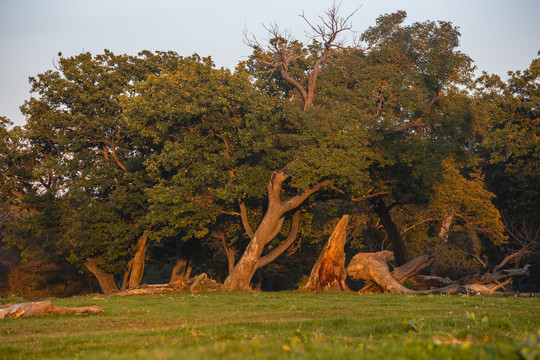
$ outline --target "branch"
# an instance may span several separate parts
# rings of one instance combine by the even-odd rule
[[[271,176],[267,186],[269,201],[271,203],[280,203],[280,197],[281,189],[283,182],[290,176],[283,171],[274,171]]]
[[[354,198],[351,199],[351,201],[356,202],[365,200],[369,198],[376,197],[381,195],[385,195],[390,193],[390,191],[381,191],[381,192],[370,194]]]
[[[278,221],[273,231],[267,241],[266,244],[273,240],[279,233],[283,225],[285,218],[283,217],[281,217]]]
[[[114,149],[115,148],[111,146],[110,149],[111,154],[113,157],[113,158],[117,164],[123,171],[127,173],[128,171],[126,167],[122,164],[118,158]]]
[[[474,283],[475,284],[483,284],[495,281],[501,279],[516,276],[529,275],[529,269],[530,265],[526,265],[520,269],[513,269],[503,270],[489,274],[479,276],[467,277],[458,281],[461,283],[470,284]]]
[[[249,223],[246,207],[243,201],[239,199],[240,212],[242,223],[246,232],[251,240],[254,236],[254,232]]]
[[[300,212],[299,210],[292,215],[291,229],[289,233],[287,238],[282,242],[273,250],[268,254],[260,258],[255,267],[257,269],[262,267],[268,264],[273,261],[287,249],[296,239],[299,228]]]
[[[282,213],[292,210],[299,206],[303,202],[312,194],[331,184],[331,180],[324,180],[316,185],[300,194],[297,195],[291,199],[281,205]]]

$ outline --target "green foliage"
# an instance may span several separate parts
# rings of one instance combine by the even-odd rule
[[[477,110],[485,126],[491,131],[485,131],[478,147],[490,187],[498,195],[497,202],[499,207],[512,214],[512,218],[516,221],[525,221],[532,224],[537,223],[536,214],[540,211],[537,199],[540,193],[538,186],[540,182],[539,158],[540,148],[540,114],[538,110],[540,105],[540,86],[538,81],[540,74],[540,57],[533,60],[529,68],[523,71],[510,72],[507,83],[502,82],[496,75],[490,76],[486,74],[479,78],[478,103]]]
[[[474,67],[470,58],[458,50],[460,33],[451,23],[429,21],[407,24],[405,11],[382,15],[360,37],[364,48],[328,45],[318,38],[304,44],[272,27],[268,48],[252,43],[253,55],[233,72],[216,68],[211,59],[197,56],[182,57],[173,52],[141,52],[137,56],[83,53],[68,58],[60,55],[56,67],[29,79],[34,96],[21,107],[29,122],[22,128],[14,128],[7,118],[0,117],[0,204],[4,221],[0,222],[1,240],[26,252],[43,245],[48,253],[63,257],[80,266],[90,257],[99,258],[101,267],[118,275],[136,250],[137,239],[143,234],[157,242],[197,241],[227,251],[248,241],[239,216],[239,202],[245,205],[254,230],[268,205],[266,186],[273,171],[280,170],[289,177],[283,185],[283,200],[326,180],[331,186],[303,204],[300,237],[307,240],[310,253],[326,240],[333,219],[346,212],[352,214],[350,250],[381,250],[386,238],[373,212],[374,199],[387,204],[412,253],[419,254],[439,248],[443,220],[451,218],[444,252],[448,269],[466,264],[470,270],[486,259],[485,239],[498,246],[507,239],[499,211],[504,210],[514,222],[526,222],[536,229],[540,178],[538,149],[540,59],[535,59],[527,70],[510,73],[508,81],[485,74],[478,79],[476,93],[472,93]],[[295,262],[286,260],[267,272],[284,276]],[[275,247],[291,226],[288,221],[270,247]],[[309,105],[306,97],[309,90],[314,97]]]
[[[138,96],[125,99],[127,120],[132,128],[153,144],[157,150],[146,159],[145,165],[156,184],[148,193],[151,203],[147,219],[155,230],[150,235],[157,240],[167,237],[181,236],[185,239],[205,237],[210,231],[220,213],[237,211],[238,198],[247,202],[260,201],[266,194],[264,186],[272,169],[278,166],[280,158],[285,155],[280,149],[277,136],[277,120],[271,100],[255,91],[247,74],[241,71],[233,74],[224,69],[215,69],[210,60],[195,56],[181,61],[175,70],[150,77],[136,88]]]

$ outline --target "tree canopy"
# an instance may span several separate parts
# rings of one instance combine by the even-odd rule
[[[276,25],[267,27],[269,39],[266,44],[246,34],[246,42],[254,52],[233,71],[215,66],[210,57],[181,56],[173,52],[141,52],[137,56],[83,53],[68,58],[60,54],[56,68],[30,78],[33,96],[21,108],[28,121],[24,127],[11,128],[9,120],[0,116],[1,240],[22,252],[38,248],[80,270],[85,269],[95,276],[104,292],[138,286],[149,263],[164,268],[162,261],[179,264],[180,257],[223,280],[228,289],[251,289],[255,275],[287,251],[302,260],[307,253],[321,248],[320,235],[329,230],[326,223],[350,213],[354,247],[390,247],[399,266],[421,252],[444,254],[439,268],[453,252],[463,259],[453,267],[488,267],[491,260],[525,248],[529,256],[536,254],[538,202],[539,59],[533,60],[530,69],[510,73],[507,82],[485,73],[475,80],[473,61],[459,50],[459,30],[447,21],[406,23],[405,11],[382,15],[359,38],[359,43],[345,43],[343,35],[351,29],[353,14],[342,16],[334,5],[315,23],[304,17],[312,36],[304,43]],[[517,223],[526,224],[526,236],[511,236]],[[303,252],[290,249],[297,241],[310,250]]]

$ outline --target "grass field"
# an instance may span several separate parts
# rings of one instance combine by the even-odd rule
[[[153,296],[100,297],[90,296],[51,300],[58,305],[69,306],[99,305],[105,310],[103,314],[78,317],[70,315],[37,318],[0,320],[0,358],[11,359],[59,358],[110,359],[212,359],[218,358],[261,359],[300,358],[315,359],[540,359],[540,298],[528,298],[493,296],[426,296],[337,294],[333,293],[317,294],[291,292],[250,294],[244,293],[211,292],[192,295],[179,293]],[[2,299],[3,303],[14,299]]]

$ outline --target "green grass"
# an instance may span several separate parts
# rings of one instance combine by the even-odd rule
[[[66,306],[84,306],[97,304],[106,311],[102,314],[78,317],[70,315],[22,319],[0,319],[0,358],[13,359],[51,358],[118,359],[193,359],[236,358],[270,359],[287,358],[332,359],[536,359],[540,359],[540,298],[527,298],[492,296],[408,296],[404,295],[314,294],[292,292],[247,294],[241,293],[212,292],[195,294],[172,294],[149,296],[80,297],[64,299],[52,299],[56,304]]]

